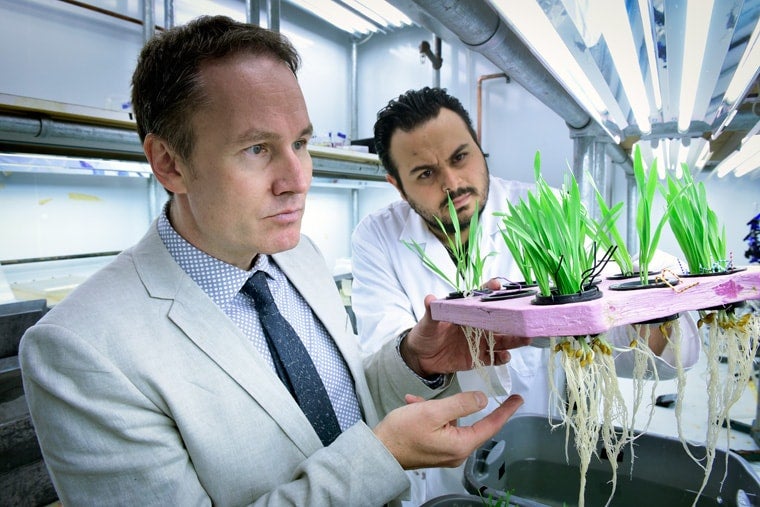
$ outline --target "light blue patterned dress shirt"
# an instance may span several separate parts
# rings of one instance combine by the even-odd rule
[[[250,299],[239,291],[256,270],[264,270],[274,280],[269,280],[270,290],[281,313],[294,329],[305,345],[325,386],[342,430],[346,429],[361,420],[361,414],[352,378],[341,354],[331,337],[303,298],[268,255],[258,255],[253,268],[247,271],[217,259],[196,248],[179,235],[170,223],[166,215],[168,208],[168,203],[158,220],[158,234],[176,262],[225,314],[239,327],[255,348],[265,359],[274,373],[274,364],[256,311]]]

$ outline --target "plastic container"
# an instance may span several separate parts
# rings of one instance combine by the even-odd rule
[[[464,480],[467,490],[474,494],[495,498],[508,490],[513,497],[529,500],[545,506],[577,506],[579,490],[579,459],[574,447],[572,432],[566,448],[564,427],[553,430],[546,416],[523,416],[510,419],[498,434],[469,457],[465,465]],[[630,445],[624,448],[619,457],[616,494],[610,504],[616,507],[637,506],[691,506],[704,477],[704,471],[689,457],[679,439],[642,433],[634,442],[635,460]],[[737,454],[718,449],[709,481],[696,506],[739,506],[760,505],[760,480],[746,461]],[[611,469],[608,460],[592,457],[588,472],[584,499],[587,506],[605,506],[611,491]],[[696,457],[705,456],[704,446],[689,446]]]
[[[544,505],[527,500],[514,497],[510,497],[506,502],[500,496],[491,498],[464,494],[449,494],[430,499],[419,507],[516,507],[541,507]]]

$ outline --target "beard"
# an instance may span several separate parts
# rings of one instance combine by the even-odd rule
[[[409,205],[426,223],[431,230],[435,233],[441,230],[441,224],[446,234],[451,235],[456,231],[449,212],[447,196],[439,206],[438,210],[433,211],[424,207],[415,201],[407,199]],[[457,219],[459,223],[459,229],[463,233],[469,229],[470,222],[474,212],[466,213],[464,208],[457,209]],[[463,195],[470,194],[478,196],[481,194],[477,188],[471,186],[467,187],[462,187],[449,192],[450,197],[453,200]],[[482,217],[482,212],[486,204],[489,188],[489,178],[486,177],[483,195],[478,200],[478,213]],[[436,218],[440,219],[440,225],[437,219]]]

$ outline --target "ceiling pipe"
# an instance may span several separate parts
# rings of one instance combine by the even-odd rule
[[[143,37],[144,43],[148,41],[156,34],[154,18],[155,20],[155,8],[153,0],[143,0],[142,4],[143,4],[142,14],[143,18]]]
[[[246,0],[245,5],[246,19],[247,23],[255,25],[260,26],[260,4],[259,0]]]
[[[175,26],[175,15],[174,0],[164,0],[164,26],[169,29]]]
[[[484,0],[463,2],[456,0],[390,0],[391,3],[420,25],[442,35],[453,35],[470,49],[483,55],[563,119],[571,129],[583,129],[593,123],[590,116],[533,54],[516,33],[512,31],[495,10]],[[611,142],[607,150],[614,161],[628,159],[628,155],[623,148]]]
[[[558,114],[573,128],[584,128],[591,120],[589,114],[579,106],[575,100],[544,67],[515,33],[510,30],[495,11],[485,1],[429,0],[412,0],[414,4],[443,25],[470,49],[483,55],[518,83]],[[402,9],[408,5],[408,0],[395,0],[391,2]],[[423,16],[417,16],[420,20],[414,21],[424,24],[427,18]],[[411,12],[403,11],[411,17],[415,14],[413,8]]]
[[[506,83],[510,83],[510,78],[504,73],[496,73],[479,76],[477,84],[477,140],[479,145],[482,145],[482,81],[499,78],[505,78]]]
[[[436,34],[434,37],[435,51],[433,51],[429,42],[425,40],[422,41],[419,46],[419,51],[423,61],[427,58],[431,63],[432,67],[434,70],[433,87],[438,88],[440,87],[440,68],[441,70],[443,60],[441,55],[442,41]]]
[[[269,26],[269,29],[276,32],[280,32],[281,7],[280,0],[267,0],[267,14]]]

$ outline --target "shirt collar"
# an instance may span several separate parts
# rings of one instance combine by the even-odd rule
[[[269,267],[269,255],[258,255],[252,270],[243,270],[209,255],[188,242],[174,229],[167,217],[169,203],[167,203],[158,219],[157,225],[159,235],[170,254],[187,275],[221,308],[225,308],[237,294],[248,279],[257,270],[267,271]]]

